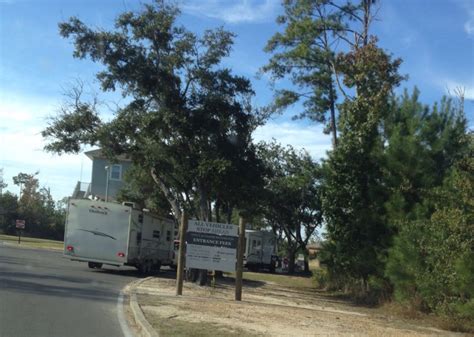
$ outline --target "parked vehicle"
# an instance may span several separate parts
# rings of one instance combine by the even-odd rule
[[[274,233],[270,231],[250,230],[245,230],[245,236],[246,240],[244,258],[244,266],[253,271],[257,271],[260,269],[268,269],[272,272],[274,272],[278,261],[276,239],[276,237]]]
[[[175,228],[174,220],[158,217],[134,208],[132,203],[126,203],[122,204],[84,199],[72,199],[69,201],[65,229],[64,256],[74,261],[88,262],[89,268],[101,268],[103,264],[117,266],[127,265],[135,267],[145,274],[159,270],[162,265],[172,265],[173,259],[173,243]]]

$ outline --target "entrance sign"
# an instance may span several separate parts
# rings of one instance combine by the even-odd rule
[[[16,228],[19,229],[25,229],[25,220],[16,220]]]
[[[223,271],[230,272],[234,272],[236,267],[236,255],[238,240],[238,226],[228,224],[190,220],[189,219],[186,237],[187,246],[186,247],[186,268],[191,268]]]

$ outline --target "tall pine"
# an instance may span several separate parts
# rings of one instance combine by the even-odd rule
[[[376,45],[376,41],[372,40],[366,45],[356,47],[349,53],[339,58],[339,63],[344,75],[344,83],[357,94],[353,99],[347,98],[340,108],[340,141],[337,148],[332,151],[324,165],[325,174],[323,206],[327,228],[327,236],[324,259],[333,282],[340,281],[352,290],[366,292],[369,288],[369,279],[373,276],[382,276],[384,271],[383,261],[390,243],[391,230],[385,222],[384,203],[388,197],[386,188],[383,183],[383,168],[382,161],[384,144],[381,129],[384,118],[389,110],[389,101],[393,89],[403,78],[397,73],[401,60],[394,60]]]

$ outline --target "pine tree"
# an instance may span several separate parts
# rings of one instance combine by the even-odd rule
[[[383,138],[380,131],[383,120],[389,110],[389,99],[394,87],[398,85],[402,78],[398,73],[399,59],[394,60],[376,45],[376,41],[372,40],[365,46],[355,48],[339,60],[346,85],[354,89],[358,95],[352,100],[346,99],[341,107],[340,126],[340,142],[337,148],[331,152],[324,165],[325,175],[323,198],[323,207],[327,228],[327,242],[325,246],[325,262],[333,279],[344,277],[344,284],[365,293],[369,287],[369,277],[374,276],[383,276],[383,259],[390,244],[391,232],[384,219],[384,203],[387,199],[387,191],[383,183]]]

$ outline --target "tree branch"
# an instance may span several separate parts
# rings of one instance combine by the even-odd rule
[[[150,171],[151,175],[153,179],[161,190],[170,204],[173,210],[175,217],[175,219],[180,219],[181,217],[181,210],[177,199],[173,194],[171,190],[165,183],[156,173],[155,169],[153,167]]]

